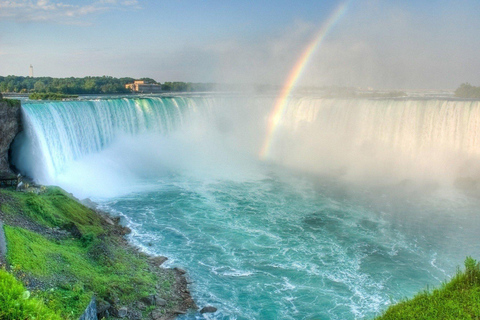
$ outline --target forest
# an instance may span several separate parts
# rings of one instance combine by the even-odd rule
[[[29,77],[9,75],[5,77],[0,76],[0,92],[9,93],[47,93],[70,94],[126,94],[132,92],[124,87],[126,84],[135,82],[133,80],[143,80],[147,83],[156,84],[161,84],[151,78],[145,78],[135,79],[130,77],[116,78],[109,76],[104,76],[77,78],[73,77],[65,78],[39,77]],[[182,92],[205,91],[210,91],[215,88],[215,84],[205,83],[175,82],[165,82],[162,86],[162,90],[166,92]]]

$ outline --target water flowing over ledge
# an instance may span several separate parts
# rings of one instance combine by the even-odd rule
[[[362,180],[389,179],[395,182],[424,179],[451,183],[459,178],[480,179],[480,168],[476,163],[480,156],[480,101],[381,99],[327,99],[307,98],[291,98],[276,130],[267,160],[275,163],[321,174],[337,174],[348,180]],[[63,173],[70,164],[89,155],[100,153],[115,143],[129,142],[147,135],[166,137],[181,132],[192,141],[208,144],[227,145],[241,153],[257,154],[265,134],[269,111],[274,99],[262,97],[231,97],[206,96],[202,97],[169,97],[126,99],[110,99],[26,104],[23,108],[26,130],[23,138],[18,139],[13,155],[13,163],[25,173],[43,183],[57,183],[56,178]],[[149,142],[152,148],[157,148],[154,141]]]

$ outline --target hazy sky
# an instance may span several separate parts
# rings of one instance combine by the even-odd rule
[[[332,12],[344,1],[328,0],[277,1],[183,0],[38,0],[0,0],[0,75],[28,75],[29,65],[33,64],[35,75],[59,77],[97,75],[151,77],[161,82],[170,81],[261,83],[282,84],[306,46]],[[480,0],[411,0],[404,1],[382,0],[349,0],[346,12],[331,30],[311,59],[299,83],[306,85],[341,85],[383,88],[420,88],[453,89],[465,81],[480,86]]]

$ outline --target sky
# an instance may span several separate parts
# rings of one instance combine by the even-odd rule
[[[283,84],[296,62],[322,26],[341,4],[346,4],[346,10],[329,31],[310,58],[299,81],[299,85],[318,86],[333,85],[385,89],[454,89],[464,82],[480,86],[480,0],[403,0],[351,0],[347,1],[327,0],[278,1],[188,0],[0,0],[0,76],[13,75],[28,76],[30,63],[34,68],[34,76],[69,77],[98,76],[105,75],[117,77],[150,77],[160,82],[175,81],[257,84]]]

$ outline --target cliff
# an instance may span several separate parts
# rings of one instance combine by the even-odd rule
[[[6,102],[0,100],[0,177],[5,176],[12,175],[13,173],[10,168],[9,161],[9,149],[12,142],[16,135],[22,130],[21,113],[21,109],[20,105],[13,105],[13,106]]]

